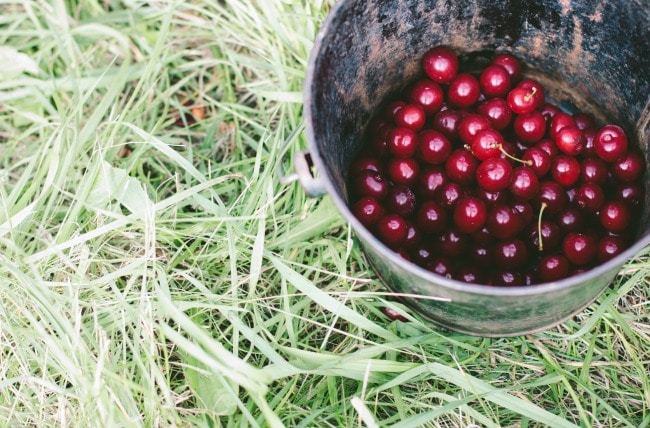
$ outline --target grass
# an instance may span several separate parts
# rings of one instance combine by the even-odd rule
[[[389,321],[380,310],[387,305],[403,310],[376,280],[345,222],[327,198],[307,199],[299,186],[279,184],[275,171],[290,169],[287,159],[306,145],[303,132],[283,145],[302,120],[301,96],[307,59],[315,35],[333,2],[329,0],[305,2],[237,0],[158,1],[12,0],[0,3],[0,52],[7,57],[0,70],[0,426],[227,426],[564,427],[583,426],[650,427],[650,323],[647,317],[650,267],[646,253],[630,261],[599,301],[571,320],[549,331],[524,337],[485,340],[441,330],[411,313],[407,322]]]

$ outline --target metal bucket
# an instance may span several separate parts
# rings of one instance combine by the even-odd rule
[[[379,103],[420,74],[420,57],[431,47],[442,44],[478,61],[491,56],[495,50],[513,52],[549,90],[554,101],[560,103],[570,100],[578,108],[594,113],[593,107],[610,121],[625,128],[631,141],[649,157],[650,127],[650,7],[647,1],[497,0],[342,0],[332,9],[315,42],[308,67],[303,103],[309,149],[295,160],[297,175],[309,194],[328,193],[343,216],[352,226],[371,265],[388,288],[401,294],[429,296],[444,299],[402,298],[405,303],[430,320],[455,331],[482,336],[514,336],[538,331],[554,326],[580,312],[600,295],[628,260],[643,250],[650,242],[649,196],[646,200],[637,240],[631,247],[615,258],[582,274],[556,282],[520,287],[498,287],[467,284],[433,274],[399,257],[380,242],[353,216],[348,206],[347,173],[351,161],[360,149],[364,130]],[[650,174],[645,174],[646,189],[650,189]]]

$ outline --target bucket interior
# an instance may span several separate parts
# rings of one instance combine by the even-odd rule
[[[339,2],[332,11],[312,52],[306,94],[311,150],[318,170],[329,186],[328,191],[346,214],[348,167],[363,143],[364,129],[382,101],[421,75],[420,59],[427,50],[437,45],[445,45],[456,51],[462,59],[474,61],[478,65],[489,60],[496,52],[513,52],[525,66],[524,73],[540,80],[552,100],[569,109],[573,108],[591,113],[600,121],[618,124],[627,131],[631,146],[640,147],[649,163],[650,119],[650,6],[642,0],[588,2],[523,0],[491,1],[425,0],[415,1],[393,0],[371,1],[352,0]],[[646,197],[639,235],[648,233],[650,198]],[[650,190],[650,175],[646,171],[645,186]]]

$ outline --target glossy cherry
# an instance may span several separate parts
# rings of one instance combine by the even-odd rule
[[[608,231],[614,233],[623,233],[629,226],[630,228],[632,218],[630,208],[625,202],[618,200],[605,202],[600,211],[599,217],[601,225]]]
[[[415,222],[418,228],[424,233],[440,233],[444,231],[448,224],[448,215],[446,210],[438,203],[432,200],[425,200],[416,211]]]
[[[583,131],[575,126],[566,126],[558,131],[555,136],[555,142],[560,151],[568,155],[575,156],[579,154],[583,151],[585,142]]]
[[[481,94],[481,90],[479,82],[472,74],[466,73],[460,73],[451,81],[447,90],[446,99],[450,105],[461,108],[467,108],[473,106],[478,101]]]
[[[392,128],[387,137],[388,151],[392,156],[400,158],[408,158],[414,155],[416,152],[418,144],[418,140],[416,132],[412,129],[402,127]]]
[[[563,253],[570,263],[578,266],[590,264],[595,261],[597,250],[597,241],[592,234],[584,233],[574,233],[576,232],[567,234],[563,240],[562,245]]]
[[[506,204],[496,204],[488,210],[488,211],[485,223],[490,234],[497,239],[507,239],[515,237],[525,226],[524,219],[521,213],[513,207]]]
[[[419,104],[407,104],[394,113],[394,122],[397,127],[407,128],[416,131],[422,128],[426,121],[426,113],[423,107]]]
[[[467,196],[459,199],[454,208],[453,215],[453,221],[455,226],[462,232],[468,234],[474,233],[482,228],[485,223],[487,215],[487,211],[485,203],[477,197]]]
[[[453,109],[447,109],[436,113],[432,121],[432,128],[437,131],[443,133],[449,140],[455,140],[458,136],[458,132],[459,124],[462,118],[461,113]]]
[[[429,79],[422,79],[414,83],[409,92],[409,101],[422,107],[427,115],[433,115],[439,112],[444,102],[444,91],[439,84]]]
[[[619,126],[610,124],[603,127],[597,132],[594,138],[594,149],[597,155],[606,162],[615,162],[621,160],[627,152],[628,140],[625,131]]]
[[[488,118],[474,113],[469,113],[461,118],[458,124],[457,134],[460,139],[464,144],[469,144],[471,145],[474,138],[480,130],[491,128],[491,123]]]
[[[379,219],[384,215],[385,211],[379,201],[373,197],[367,196],[359,199],[352,206],[352,212],[359,221],[366,227],[370,227],[376,224]]]
[[[497,192],[505,189],[510,185],[512,177],[513,169],[511,163],[507,160],[501,157],[492,157],[480,163],[476,169],[476,182],[479,187],[491,192]]]
[[[489,119],[494,130],[503,130],[511,123],[513,115],[505,99],[503,98],[492,98],[482,102],[477,106],[476,111],[481,115]]]
[[[448,48],[439,46],[441,47],[435,47],[426,52],[422,59],[422,66],[423,70],[430,79],[440,84],[449,83],[455,78],[459,71],[460,66],[458,58],[454,52]]]
[[[470,184],[474,182],[476,177],[476,172],[479,162],[477,158],[468,150],[464,149],[456,149],[449,156],[445,165],[447,176],[452,180],[460,184]]]
[[[580,177],[580,163],[577,158],[567,155],[561,154],[552,159],[551,164],[551,175],[555,181],[565,187],[571,186],[577,182]]]
[[[492,64],[484,68],[479,77],[480,88],[483,94],[490,98],[495,97],[502,97],[506,95],[511,88],[511,78],[509,72],[502,66],[498,64]]]
[[[408,217],[412,215],[416,208],[416,194],[408,187],[399,185],[391,188],[384,201],[384,205],[388,211],[399,215],[403,217]]]
[[[364,170],[356,176],[352,178],[352,182],[356,195],[360,197],[367,196],[371,196],[378,200],[382,200],[387,196],[390,186],[390,184],[382,174],[371,170]]]
[[[520,141],[526,145],[530,146],[541,140],[546,135],[546,120],[540,111],[535,111],[527,114],[520,114],[514,119],[513,128],[515,134]]]
[[[390,213],[391,214],[386,214],[379,218],[376,224],[376,229],[380,240],[390,247],[397,247],[406,239],[408,231],[407,223],[404,218],[396,214]]]
[[[429,164],[441,164],[445,162],[452,152],[453,148],[452,144],[446,136],[440,132],[428,129],[420,132],[418,136],[418,152],[420,159]]]
[[[612,163],[611,168],[612,177],[621,182],[632,182],[640,179],[645,169],[645,158],[640,150],[634,149],[635,150],[630,150],[620,159]]]
[[[538,265],[538,270],[539,280],[542,282],[551,282],[560,280],[567,277],[569,273],[570,264],[567,258],[560,254],[555,254],[551,255],[548,255],[541,258]]]
[[[509,53],[501,53],[496,55],[493,59],[491,63],[502,66],[508,73],[510,77],[512,83],[518,83],[522,76],[522,66],[518,59],[513,55]]]
[[[387,175],[392,182],[397,185],[412,186],[416,184],[419,178],[420,165],[414,158],[390,158],[387,163]]]
[[[527,166],[517,166],[512,171],[511,180],[509,185],[509,189],[513,196],[518,199],[527,200],[533,199],[538,194],[539,188],[539,179],[534,169]]]

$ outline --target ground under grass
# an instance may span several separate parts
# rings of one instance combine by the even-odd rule
[[[302,87],[311,44],[333,1],[116,1],[10,1],[0,2],[0,426],[147,426],[433,427],[650,426],[650,377],[649,264],[647,252],[630,261],[600,299],[577,317],[549,331],[518,338],[486,339],[447,332],[408,312],[408,322],[390,321],[380,310],[385,306],[406,310],[390,297],[369,268],[348,226],[327,198],[309,200],[298,186],[280,184],[275,171],[291,169],[287,159],[307,144],[301,131],[283,148],[288,136],[302,125]]]

